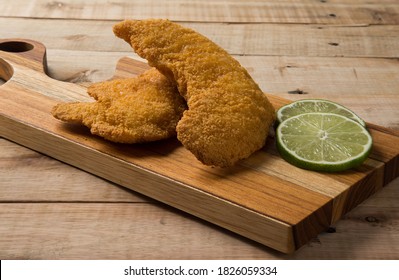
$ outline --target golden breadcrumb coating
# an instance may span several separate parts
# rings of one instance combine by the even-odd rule
[[[242,66],[224,50],[208,39],[194,31],[167,20],[157,19],[147,20],[126,20],[114,26],[114,33],[129,43],[138,55],[148,60],[149,64],[177,83],[179,92],[187,101],[188,109],[183,115],[177,126],[177,136],[184,146],[189,150],[202,162],[207,165],[226,167],[234,165],[238,160],[246,158],[265,144],[269,129],[275,118],[275,111],[265,95]]]
[[[126,143],[136,143],[160,140],[176,135],[176,126],[186,108],[185,101],[178,93],[175,85],[157,70],[153,68],[135,78],[121,79],[97,83],[92,85],[88,89],[88,94],[97,100],[94,102],[79,102],[58,104],[53,108],[52,113],[54,117],[63,121],[82,124],[90,128],[91,133],[102,137],[113,142]]]

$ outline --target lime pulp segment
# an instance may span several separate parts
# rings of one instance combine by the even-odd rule
[[[332,113],[340,115],[345,116],[360,123],[364,127],[366,126],[365,122],[353,112],[347,108],[341,105],[331,101],[320,99],[303,99],[289,104],[282,107],[277,111],[277,121],[280,123],[285,120],[289,118],[300,114],[307,113]]]
[[[368,156],[371,150],[372,144],[372,139],[365,127],[355,121],[344,116],[328,113],[308,113],[295,116],[284,120],[278,127],[276,132],[277,142],[277,147],[282,157],[289,162],[299,167],[312,170],[332,172],[345,170],[360,165]]]

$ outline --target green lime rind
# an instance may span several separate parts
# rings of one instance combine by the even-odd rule
[[[303,99],[291,103],[284,106],[277,110],[276,114],[277,118],[277,124],[280,123],[288,118],[301,114],[306,113],[332,113],[342,115],[347,117],[358,122],[363,126],[366,127],[366,123],[358,116],[354,112],[347,108],[337,103],[328,100],[320,99]]]
[[[285,120],[279,125],[276,131],[276,142],[278,150],[283,159],[296,166],[304,169],[327,172],[338,172],[357,167],[363,163],[368,157],[371,151],[372,145],[372,139],[367,129],[357,122],[351,119],[341,115],[326,113],[308,113],[295,116]]]

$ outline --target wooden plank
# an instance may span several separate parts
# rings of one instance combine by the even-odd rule
[[[357,4],[316,1],[236,1],[232,0],[214,1],[186,1],[178,0],[157,2],[157,6],[150,1],[111,2],[103,0],[94,3],[79,0],[64,2],[50,2],[46,0],[31,1],[29,6],[23,0],[15,0],[12,5],[4,5],[0,16],[15,17],[46,18],[60,18],[100,20],[119,20],[127,18],[168,18],[175,21],[217,22],[266,23],[302,23],[359,25],[370,24],[397,24],[399,20],[399,6],[397,2],[387,1]]]
[[[167,206],[139,203],[0,203],[0,259],[227,259],[377,259],[398,259],[399,255],[399,208],[397,202],[399,195],[399,180],[397,179],[349,213],[332,227],[329,232],[323,232],[293,254],[285,255],[236,235]]]
[[[397,61],[389,59],[374,59],[368,58],[358,59],[354,58],[306,57],[289,57],[285,56],[273,57],[246,57],[236,56],[237,60],[246,68],[264,91],[285,99],[296,100],[306,98],[323,98],[338,102],[351,109],[368,122],[394,129],[399,129],[399,100],[396,95],[399,87],[399,77]],[[293,94],[299,92],[303,94]]]
[[[183,25],[193,29],[206,36],[225,49],[232,55],[248,56],[252,55],[261,56],[300,56],[311,57],[315,56],[338,57],[375,57],[396,59],[398,55],[399,43],[396,39],[399,35],[399,25],[381,26],[377,25],[367,26],[331,26],[292,24],[233,24],[184,22]],[[112,32],[112,26],[117,21],[98,21],[31,19],[11,18],[0,18],[0,26],[3,38],[26,37],[29,33],[29,39],[40,41],[45,44],[48,49],[119,52],[131,52],[130,47],[122,40],[115,38]]]
[[[90,202],[147,202],[154,203],[152,200],[120,186],[89,174],[76,168],[51,159],[44,155],[15,144],[4,139],[0,139],[0,179],[0,202],[77,202],[81,201]]]
[[[275,251],[262,248],[251,242],[232,234],[228,234],[219,228],[203,222],[188,215],[164,206],[130,203],[24,203],[20,204],[10,203],[0,203],[0,259],[195,259],[222,258],[226,255],[239,256],[244,258],[259,257],[275,258],[282,255]],[[32,215],[37,218],[31,220]]]

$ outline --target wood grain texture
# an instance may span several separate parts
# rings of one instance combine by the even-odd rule
[[[284,162],[277,154],[271,141],[266,147],[239,166],[227,170],[211,169],[200,164],[177,141],[136,146],[124,146],[107,143],[82,131],[66,129],[48,113],[58,100],[89,100],[83,94],[84,88],[52,80],[44,75],[44,71],[36,72],[29,69],[29,58],[33,58],[33,66],[38,69],[36,57],[44,57],[34,52],[45,54],[41,44],[21,57],[18,53],[2,52],[3,64],[10,64],[13,69],[13,76],[2,88],[1,135],[104,178],[166,203],[281,251],[290,252],[306,243],[333,222],[382,187],[385,170],[397,176],[398,169],[389,170],[393,165],[385,165],[385,161],[373,162],[374,156],[356,171],[351,171],[336,175],[322,175],[304,171],[300,178],[309,178],[304,181],[299,181],[291,174],[298,169]],[[118,65],[118,75],[122,76],[130,71],[130,75],[137,75],[147,67],[143,63],[129,59],[123,59]],[[310,181],[316,181],[320,175],[332,189],[320,192],[308,185]],[[273,160],[285,165],[283,173],[277,171],[278,164],[271,164]],[[386,161],[397,160],[399,151],[395,149],[391,158],[387,157]],[[271,96],[271,101],[277,99],[279,103],[283,102],[277,96]],[[342,183],[342,187],[334,188],[334,182]],[[394,136],[390,145],[399,142]],[[388,143],[381,137],[381,146]],[[267,155],[275,155],[271,162]],[[268,172],[271,165],[272,172]]]
[[[206,259],[209,251],[215,251],[215,257],[226,255],[234,256],[246,246],[245,241],[235,236],[227,236],[216,227],[205,224],[185,214],[164,206],[153,206],[149,205],[96,203],[87,204],[65,203],[61,204],[47,203],[26,203],[22,204],[2,203],[0,207],[0,234],[4,237],[0,239],[0,258],[5,259],[127,259],[157,259],[160,255],[167,259]],[[247,258],[268,254],[272,257],[280,254],[270,251],[268,253],[252,244],[247,242],[247,246],[253,247],[240,256]],[[149,228],[156,229],[157,235],[156,239],[146,233]],[[197,242],[199,238],[205,240],[200,249]],[[185,247],[184,251],[177,255],[176,248],[180,248]],[[187,238],[180,238],[176,231],[180,232]],[[33,220],[27,217],[32,214],[38,218]],[[17,221],[13,220],[16,214],[21,218]],[[9,229],[9,223],[15,224],[13,228]],[[111,251],[107,244],[114,244]],[[46,229],[52,227],[51,231]]]
[[[255,24],[239,23],[235,24],[184,22],[180,24],[200,32],[225,49],[232,55],[247,56],[305,56],[312,57],[316,56],[331,57],[365,57],[398,58],[399,43],[396,39],[399,35],[399,29],[398,25],[383,26],[379,25],[361,26],[352,26],[301,24]],[[29,20],[22,18],[0,18],[0,26],[14,26],[12,30],[3,27],[2,38],[13,38],[15,33],[28,33],[30,39],[40,41],[50,49],[117,52],[122,51],[131,52],[130,47],[124,42],[114,36],[112,32],[112,26],[118,21],[96,21],[53,19],[39,19]],[[50,32],[42,26],[53,24],[57,27]]]
[[[2,180],[0,180],[0,202],[102,202],[106,203],[125,202],[153,202],[152,200],[133,192],[127,190],[117,185],[99,178],[95,177],[76,168],[51,159],[44,155],[14,144],[4,139],[0,139],[1,152],[0,153],[0,167]],[[43,177],[48,180],[46,184],[43,184]],[[61,187],[64,182],[68,182],[67,186]]]
[[[117,188],[91,175],[5,140],[0,140],[0,155],[8,155],[0,159],[0,178],[16,178],[4,184],[0,180],[0,194],[8,191],[11,201],[2,201],[0,215],[0,259],[7,259],[247,259],[397,259],[399,250],[398,212],[399,180],[397,179],[347,214],[330,229],[320,234],[294,253],[289,255],[283,254],[200,220],[184,213],[156,203],[144,197],[140,203],[134,198],[127,203],[127,199],[136,195],[127,189]],[[24,194],[17,190],[28,190],[33,180],[32,201],[13,201]],[[72,182],[59,180],[59,175],[71,173],[71,169],[75,169]],[[98,196],[98,202],[93,204],[90,196]],[[38,191],[42,196],[35,203]],[[10,171],[7,163],[14,162]],[[56,166],[58,172],[49,172]],[[18,151],[14,157],[12,150]],[[37,180],[38,176],[47,180]],[[124,199],[124,203],[117,203]]]
[[[86,85],[91,82],[107,79],[113,74],[115,64],[120,57],[127,55],[137,58],[126,44],[114,38],[110,28],[115,21],[101,18],[107,17],[118,20],[128,17],[159,17],[168,15],[203,32],[225,48],[237,51],[236,56],[252,74],[264,91],[292,100],[317,97],[331,99],[346,105],[369,122],[398,131],[398,53],[394,51],[396,46],[393,38],[397,38],[397,0],[341,0],[315,1],[311,0],[253,1],[187,1],[183,0],[165,1],[97,1],[99,9],[94,9],[92,1],[65,0],[61,1],[0,1],[1,38],[29,38],[43,42],[48,48],[48,72],[52,77]],[[325,232],[312,239],[293,254],[285,255],[173,209],[148,198],[16,144],[3,139],[0,143],[0,207],[6,201],[0,212],[0,259],[63,259],[67,258],[104,259],[335,259],[399,259],[399,179],[394,180],[344,216]],[[268,6],[270,14],[265,11],[247,12],[260,2]],[[241,28],[240,23],[251,24],[255,21],[266,30],[253,29]],[[222,22],[239,28],[222,29],[229,33],[217,32]],[[162,226],[165,221],[174,227],[170,230]],[[239,20],[234,25],[223,20]],[[307,31],[312,26],[321,32]],[[54,6],[50,12],[44,5]],[[296,7],[281,11],[284,6]],[[42,19],[35,18],[38,10]],[[325,12],[336,15],[326,17]],[[261,49],[263,53],[250,53]],[[171,10],[170,5],[180,5]],[[93,246],[93,239],[100,246]],[[298,32],[307,35],[300,38]],[[0,86],[5,82],[0,77]],[[292,93],[300,91],[306,95]],[[208,21],[217,18],[219,22]],[[268,46],[262,50],[261,45]]]
[[[399,6],[397,2],[381,2],[373,1],[359,5],[352,2],[309,1],[239,1],[235,0],[209,1],[186,1],[182,0],[162,1],[156,5],[151,1],[142,1],[138,0],[126,2],[115,1],[111,2],[103,0],[94,2],[89,2],[81,0],[69,1],[56,1],[40,0],[32,1],[28,6],[23,0],[17,0],[11,5],[3,5],[1,16],[47,18],[74,18],[94,20],[121,20],[127,18],[135,18],[140,19],[152,17],[167,18],[176,21],[192,21],[225,22],[231,23],[240,22],[273,23],[307,23],[352,25],[377,24],[397,24],[399,16]]]

